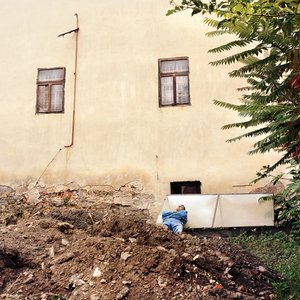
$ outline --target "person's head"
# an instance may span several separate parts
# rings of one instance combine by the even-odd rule
[[[176,211],[178,211],[185,210],[185,206],[183,205],[179,205],[176,209]]]

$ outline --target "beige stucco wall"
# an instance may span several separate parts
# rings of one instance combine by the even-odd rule
[[[236,101],[239,96],[235,89],[242,83],[227,76],[229,68],[211,67],[208,62],[218,57],[207,53],[207,50],[221,43],[222,39],[209,39],[204,36],[207,29],[198,17],[191,18],[188,12],[167,17],[168,0],[112,0],[108,1],[90,0],[25,0],[0,1],[1,46],[0,51],[1,62],[0,119],[1,130],[0,141],[0,183],[15,186],[25,183],[34,183],[43,174],[39,183],[48,185],[62,183],[76,182],[81,185],[112,185],[117,187],[132,181],[140,181],[146,193],[152,193],[156,200],[162,200],[169,191],[170,181],[201,180],[203,193],[247,192],[250,188],[234,188],[233,185],[250,183],[259,167],[275,159],[272,156],[247,156],[253,140],[229,144],[225,140],[239,133],[235,131],[220,131],[221,125],[238,120],[234,113],[214,106],[212,100]],[[158,58],[188,56],[190,65],[190,89],[192,106],[158,108],[158,93],[157,64]],[[35,114],[37,67],[66,67],[65,114]],[[77,28],[74,13],[79,13],[79,37],[76,110],[74,147],[63,148],[71,142],[71,132],[73,101],[75,33],[58,38],[58,34]],[[48,164],[57,154],[55,158],[46,170]]]

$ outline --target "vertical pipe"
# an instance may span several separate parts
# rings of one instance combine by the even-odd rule
[[[78,34],[79,30],[78,21],[78,15],[79,14],[75,13],[76,21],[76,28],[75,32],[76,36],[75,50],[74,69],[74,85],[73,90],[74,88],[73,97],[73,105],[72,122],[72,126],[71,143],[68,145],[63,146],[66,148],[72,147],[74,144],[74,139],[75,121],[76,103],[77,82],[77,70],[78,52]]]
[[[75,13],[76,21],[76,29],[62,34],[58,36],[63,36],[72,32],[75,32],[76,36],[75,52],[74,69],[74,85],[73,90],[74,88],[73,97],[73,103],[72,124],[72,132],[71,143],[68,145],[66,145],[59,149],[54,156],[47,165],[37,180],[35,184],[36,187],[39,182],[39,181],[49,167],[55,159],[62,149],[72,147],[74,143],[74,137],[75,121],[76,101],[77,81],[77,70],[78,50],[78,34],[79,30],[78,23],[78,15],[79,14]]]

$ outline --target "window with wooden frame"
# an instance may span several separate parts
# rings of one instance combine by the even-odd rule
[[[159,59],[159,106],[166,106],[190,104],[189,78],[189,62],[187,57],[179,57],[181,58]]]
[[[65,68],[61,68],[38,69],[37,82],[37,92],[36,113],[64,113],[64,96],[65,74]]]

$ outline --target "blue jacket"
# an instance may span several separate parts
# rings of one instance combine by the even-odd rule
[[[167,219],[175,219],[179,221],[184,225],[186,222],[187,224],[187,216],[188,212],[185,210],[182,210],[178,211],[164,211],[162,212],[162,216],[163,222]]]

